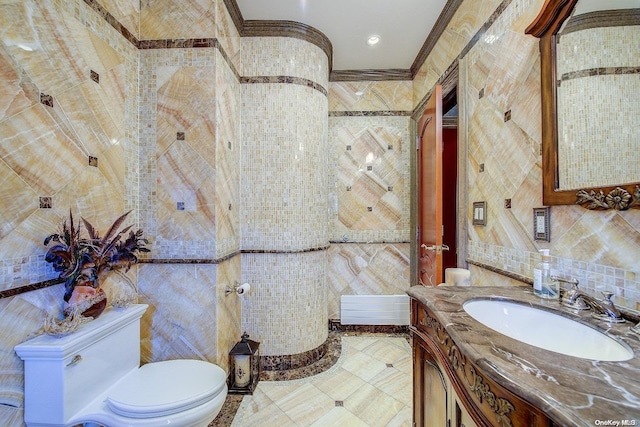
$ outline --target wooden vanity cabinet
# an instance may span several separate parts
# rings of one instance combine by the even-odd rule
[[[416,300],[412,298],[411,309],[411,329],[413,341],[413,397],[414,425],[428,427],[493,427],[551,427],[555,425],[544,413],[490,379],[462,353],[432,312],[426,307]]]

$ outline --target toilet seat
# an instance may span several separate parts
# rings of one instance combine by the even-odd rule
[[[110,390],[107,396],[106,402],[109,409],[118,415],[131,418],[150,418],[170,415],[196,407],[210,400],[225,389],[226,383],[226,373],[218,366],[201,360],[170,360],[144,365],[127,376]]]

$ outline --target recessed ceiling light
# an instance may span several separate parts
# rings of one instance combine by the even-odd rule
[[[367,45],[372,46],[376,45],[380,40],[380,36],[376,35],[371,35],[367,40]]]

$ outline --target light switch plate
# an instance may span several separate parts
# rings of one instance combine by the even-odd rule
[[[534,240],[541,241],[545,241],[550,242],[550,207],[544,207],[542,208],[533,208],[533,215]]]
[[[486,209],[487,205],[485,200],[481,202],[473,202],[473,215],[472,224],[477,225],[486,226],[486,213],[487,215]]]

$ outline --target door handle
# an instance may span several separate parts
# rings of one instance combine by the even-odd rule
[[[437,252],[435,253],[439,254],[443,251],[449,251],[450,249],[448,245],[444,244],[440,246],[438,245],[431,245],[421,244],[421,248],[427,251]]]
[[[437,247],[436,245],[431,245],[427,246],[426,244],[421,244],[421,248],[428,251],[436,251]]]

